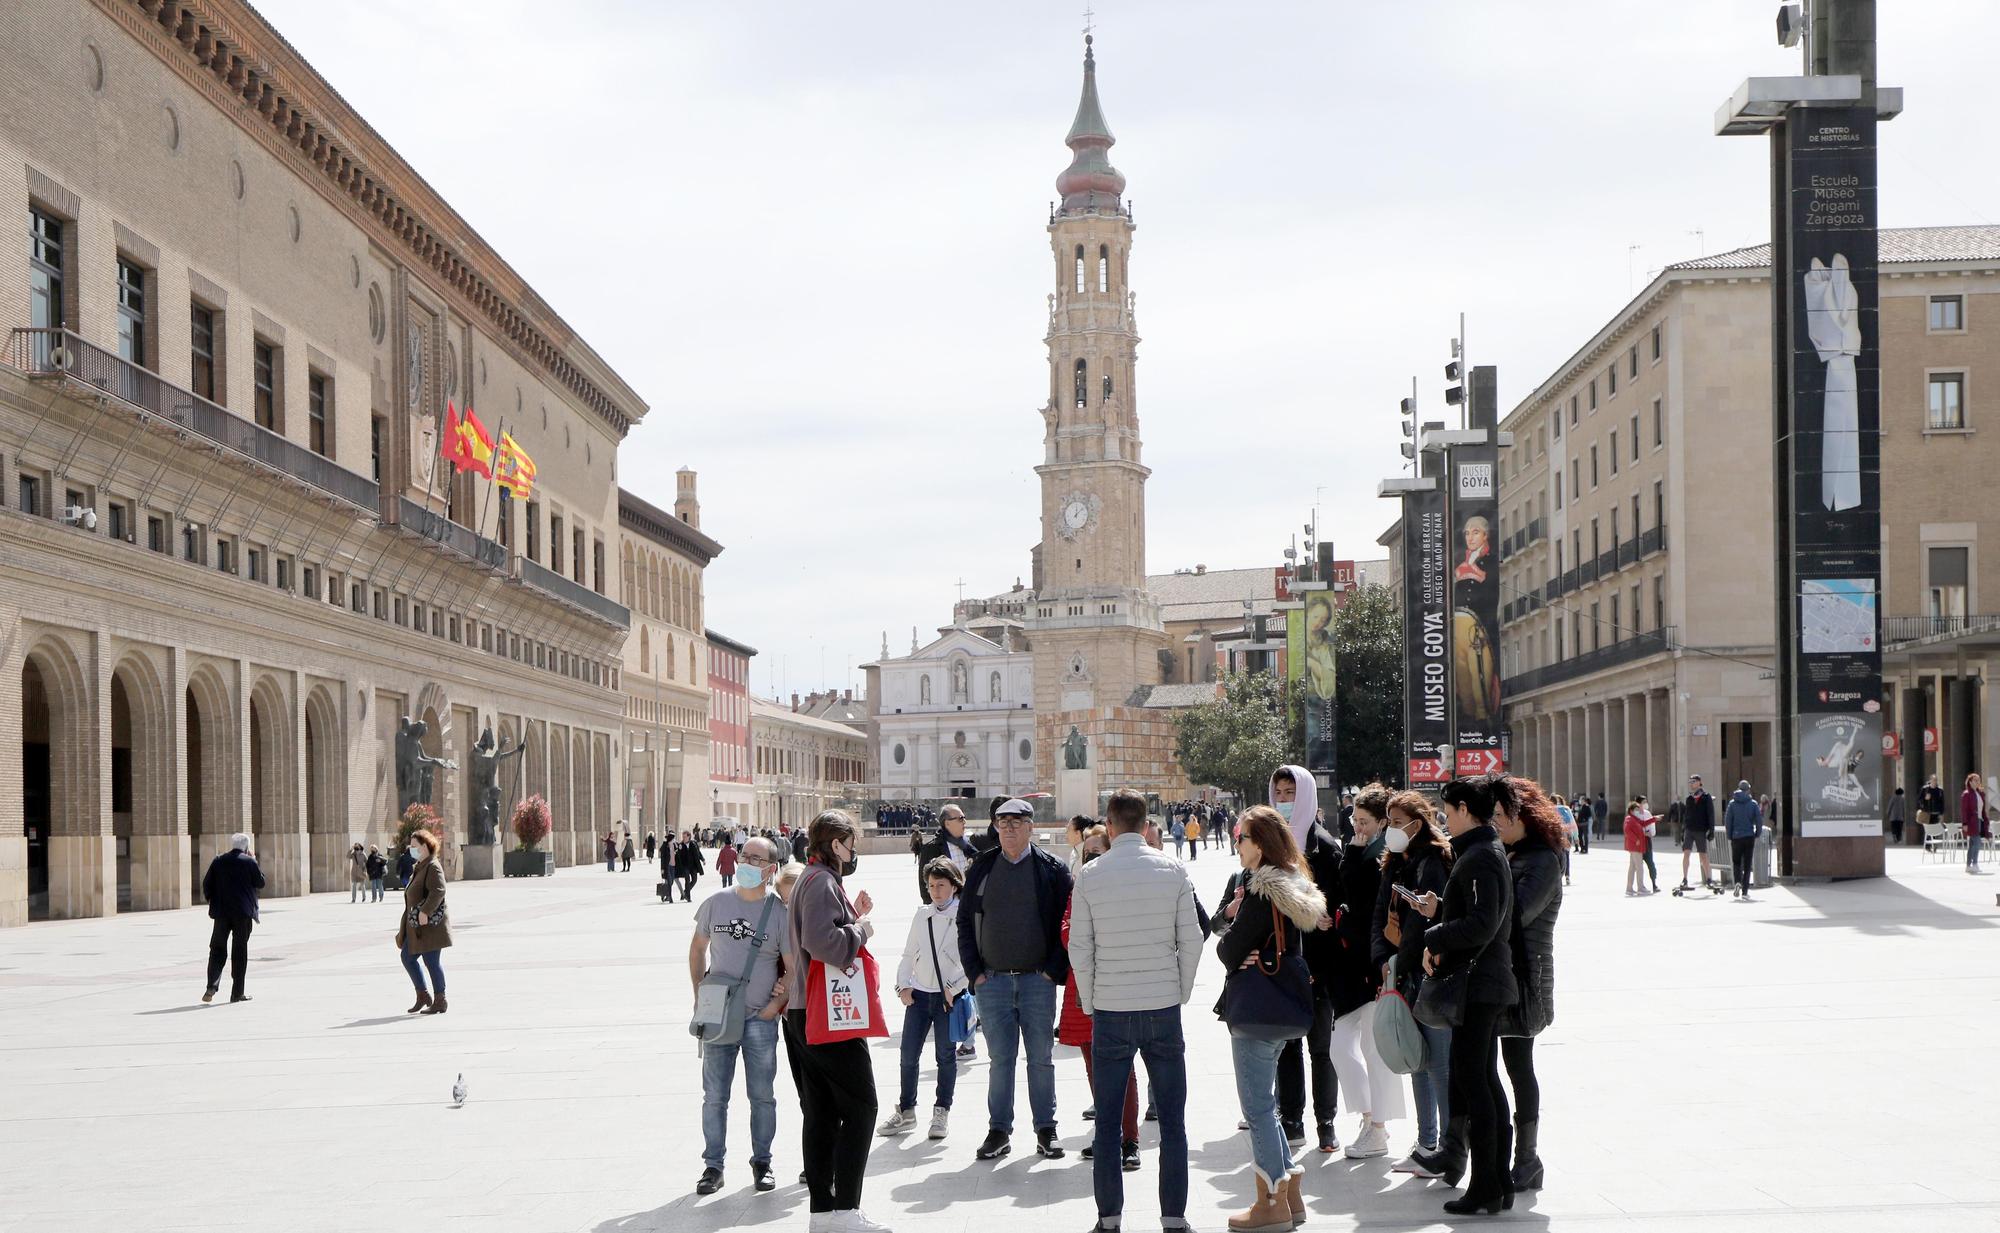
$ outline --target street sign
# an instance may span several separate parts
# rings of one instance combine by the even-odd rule
[[[1501,750],[1494,748],[1478,749],[1460,749],[1457,754],[1457,774],[1462,776],[1497,774],[1505,767]]]

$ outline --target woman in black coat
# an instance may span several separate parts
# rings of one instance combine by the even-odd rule
[[[1504,1131],[1509,1115],[1507,1097],[1498,1075],[1497,1034],[1499,1018],[1519,997],[1511,957],[1513,881],[1506,856],[1491,822],[1496,804],[1492,778],[1484,776],[1451,780],[1442,792],[1454,857],[1443,900],[1418,903],[1418,911],[1438,921],[1425,931],[1425,973],[1441,982],[1462,979],[1464,986],[1463,1015],[1454,1026],[1451,1061],[1453,1123],[1464,1125],[1470,1171],[1463,1196],[1444,1205],[1447,1214],[1495,1214],[1512,1206],[1512,1187]]]
[[[1349,1160],[1386,1156],[1389,1147],[1385,1121],[1405,1117],[1402,1080],[1383,1060],[1374,1042],[1374,1007],[1382,976],[1381,966],[1373,961],[1371,932],[1382,876],[1381,868],[1391,793],[1380,784],[1370,784],[1357,797],[1352,808],[1352,835],[1337,874],[1337,904],[1332,911],[1336,944],[1331,958],[1328,996],[1334,1013],[1329,1053],[1349,1110],[1360,1115],[1360,1126],[1344,1152]]]
[[[1436,822],[1433,807],[1423,795],[1407,789],[1390,797],[1379,886],[1370,929],[1370,959],[1387,982],[1389,960],[1396,959],[1396,989],[1408,1003],[1414,1004],[1423,972],[1424,932],[1430,922],[1415,908],[1413,900],[1441,901],[1448,880],[1451,855],[1450,841]],[[1411,1093],[1417,1108],[1417,1145],[1392,1171],[1426,1178],[1443,1177],[1454,1186],[1464,1170],[1463,1137],[1453,1140],[1448,1153],[1441,1136],[1450,1119],[1449,1081],[1452,1029],[1418,1025],[1426,1046],[1426,1066],[1411,1074]]]
[[[1562,900],[1561,856],[1567,840],[1553,804],[1535,781],[1503,776],[1496,783],[1495,829],[1508,850],[1514,890],[1512,959],[1521,994],[1517,1005],[1502,1018],[1501,1051],[1514,1092],[1516,1118],[1511,1182],[1515,1190],[1540,1189],[1545,1173],[1537,1152],[1540,1093],[1533,1058],[1534,1037],[1553,1020],[1553,931]]]

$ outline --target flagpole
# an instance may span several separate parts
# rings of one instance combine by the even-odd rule
[[[501,451],[501,442],[505,437],[505,423],[504,418],[497,421],[497,428],[493,439],[492,454],[489,466],[492,473],[489,478],[490,483],[488,497],[492,495],[492,490],[499,487],[498,479]],[[482,535],[486,510],[486,501],[482,498],[478,524],[472,529]],[[511,565],[508,570],[511,574]],[[512,551],[510,544],[508,550]]]

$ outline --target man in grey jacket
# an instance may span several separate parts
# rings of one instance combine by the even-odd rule
[[[1123,1192],[1119,1136],[1121,1105],[1136,1055],[1143,1056],[1160,1127],[1160,1208],[1165,1229],[1184,1228],[1188,1181],[1185,1050],[1180,1008],[1191,997],[1202,950],[1194,889],[1183,864],[1146,843],[1147,810],[1144,796],[1121,789],[1107,803],[1107,820],[1112,838],[1110,850],[1081,869],[1071,901],[1069,955],[1080,1010],[1092,1017],[1092,1060],[1096,1114],[1092,1173],[1100,1230],[1120,1227]]]

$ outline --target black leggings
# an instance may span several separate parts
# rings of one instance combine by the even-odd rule
[[[1731,838],[1732,875],[1739,889],[1745,892],[1750,888],[1752,879],[1752,865],[1755,842],[1754,837]]]
[[[802,1109],[801,1142],[811,1213],[858,1210],[874,1130],[877,1102],[871,1061],[866,1042],[860,1039],[825,1045],[809,1045],[806,1039],[806,1011],[794,1010],[785,1013],[786,1043],[798,1060]]]
[[[1539,1082],[1534,1068],[1533,1037],[1501,1037],[1500,1044],[1502,1057],[1514,1094],[1515,1114],[1521,1122],[1538,1122],[1540,1097]]]
[[[1507,1095],[1498,1074],[1497,1019],[1503,1008],[1492,1003],[1469,1003],[1462,1023],[1454,1028],[1450,1052],[1450,1108],[1454,1117],[1468,1117],[1469,1174],[1464,1195],[1484,1199],[1510,1190],[1510,1170],[1503,1131],[1510,1117]]]
[[[1337,1073],[1332,1064],[1330,1049],[1334,1015],[1331,1000],[1315,986],[1314,1017],[1307,1036],[1287,1043],[1279,1056],[1277,1082],[1281,1121],[1287,1126],[1303,1123],[1306,1103],[1305,1052],[1309,1049],[1312,1060],[1312,1104],[1316,1123],[1332,1124],[1337,1111]]]

